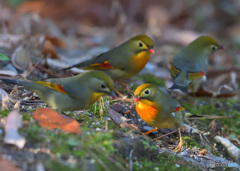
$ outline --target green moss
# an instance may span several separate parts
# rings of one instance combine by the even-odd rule
[[[145,159],[141,160],[137,160],[133,162],[133,169],[134,171],[149,170],[153,170],[157,171],[164,170],[177,170],[184,171],[198,169],[192,165],[188,163],[188,164],[183,160],[179,158],[175,155],[172,155],[168,153],[161,153],[163,154],[159,154],[155,159],[149,160]]]
[[[183,146],[186,147],[193,148],[194,147],[203,148],[192,138],[194,137],[188,136],[184,136],[182,137],[183,141]]]
[[[238,104],[238,101],[234,99],[223,99],[219,101],[223,104],[223,107],[220,108],[219,106],[218,108],[213,104],[208,102],[204,103],[201,104],[203,105],[199,105],[195,107],[194,108],[193,104],[187,103],[183,104],[184,108],[188,111],[193,114],[201,115],[220,116],[232,116],[232,118],[227,118],[219,119],[220,122],[225,131],[230,134],[236,134],[236,136],[240,137],[240,128],[239,130],[240,124],[240,112],[236,110],[235,111],[233,107],[237,102]],[[208,128],[209,124],[211,123],[212,119],[207,119],[209,120],[201,120],[202,124],[202,126],[198,129],[204,129]]]
[[[6,110],[0,110],[0,117],[6,117],[9,113],[11,111],[4,109]]]

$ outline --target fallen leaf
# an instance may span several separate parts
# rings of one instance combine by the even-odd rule
[[[207,151],[208,150],[204,149],[200,151],[199,154],[204,155],[208,154],[207,153]]]
[[[128,120],[131,120],[123,116],[117,112],[109,108],[108,109],[108,115],[113,122],[117,125],[122,128],[127,128],[138,131],[139,132],[141,132],[139,128],[136,125],[127,123]]]
[[[1,169],[0,170],[5,171],[21,171],[21,169],[17,168],[12,164],[8,161],[3,158],[2,157],[0,154],[0,167]]]
[[[232,97],[237,95],[237,93],[216,93],[204,90],[202,87],[200,87],[197,92],[192,92],[187,94],[190,96],[197,97],[210,97],[223,98],[227,98]]]
[[[11,58],[12,60],[13,65],[17,68],[21,70],[25,70],[27,69],[30,62],[31,62],[31,58],[30,49],[24,48],[22,47],[24,46],[19,46],[19,47],[15,49],[13,53]]]
[[[119,104],[113,104],[112,106],[111,104],[111,109],[112,109],[117,112],[120,113],[125,114],[126,112],[127,114],[129,110],[124,107],[123,105]]]
[[[39,121],[39,124],[43,127],[50,129],[60,129],[64,131],[69,133],[73,133],[80,134],[80,128],[78,122],[75,120],[67,118],[59,114],[55,111],[49,108],[38,108],[33,114],[33,118],[34,118]]]
[[[55,46],[63,48],[67,46],[66,45],[62,39],[55,37],[46,35],[48,36],[44,37],[46,38],[44,39],[49,41]]]
[[[210,134],[213,139],[216,135],[222,136],[221,135],[221,125],[219,121],[215,119],[210,123],[210,124],[208,128],[208,131],[210,128]]]
[[[18,133],[18,127],[19,129],[22,125],[22,119],[20,115],[18,110],[14,109],[8,114],[8,115],[6,119],[5,128],[5,132],[4,143],[16,145],[18,148],[22,149],[24,146],[26,141],[25,138]]]
[[[0,75],[7,76],[15,76],[19,73],[13,72],[15,71],[5,70],[0,70]]]
[[[54,48],[54,46],[51,41],[47,40],[43,43],[42,55],[43,54],[45,56],[50,55],[50,57],[54,59],[58,59],[59,58]]]

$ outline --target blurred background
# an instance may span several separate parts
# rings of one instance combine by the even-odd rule
[[[0,18],[1,22],[0,29],[0,46],[5,48],[4,53],[7,49],[10,56],[14,55],[14,50],[20,45],[32,51],[28,59],[37,56],[45,55],[49,53],[51,58],[64,63],[63,65],[57,65],[57,67],[70,65],[85,60],[121,43],[138,34],[146,34],[155,40],[155,53],[151,58],[150,62],[167,69],[171,60],[178,50],[193,40],[200,35],[209,35],[214,37],[222,44],[226,47],[226,50],[219,52],[210,59],[210,64],[209,68],[224,70],[228,70],[238,66],[240,57],[239,53],[240,41],[240,1],[236,0],[214,0],[210,1],[204,0],[191,1],[187,0],[147,0],[78,0],[1,0]],[[150,72],[158,73],[157,76],[170,78],[169,74],[163,72],[158,68],[155,70],[151,68]],[[22,63],[26,64],[28,60],[18,58],[12,58],[17,64]],[[19,65],[18,69],[25,69]]]

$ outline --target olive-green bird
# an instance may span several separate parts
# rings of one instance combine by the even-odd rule
[[[53,109],[60,113],[63,111],[71,111],[84,109],[93,104],[96,100],[102,96],[106,95],[110,95],[115,99],[115,95],[113,91],[113,82],[111,78],[102,71],[90,71],[83,73],[76,76],[64,78],[47,79],[46,81],[37,81],[29,82],[17,80],[5,79],[0,79],[4,82],[14,84],[21,85],[37,93],[41,99]]]
[[[182,140],[181,135],[180,128],[183,124],[184,119],[185,115],[184,109],[177,101],[173,99],[158,88],[155,86],[147,83],[141,85],[136,89],[134,93],[136,105],[136,108],[137,112],[142,119],[147,123],[152,126],[156,128],[145,133],[144,134],[146,135],[161,128],[178,128],[180,140],[178,147],[173,151],[177,152],[181,151],[182,147]]]
[[[194,93],[199,88],[201,81],[206,80],[206,76],[208,65],[208,60],[211,54],[220,49],[224,49],[224,47],[217,42],[214,38],[207,36],[200,36],[185,47],[174,57],[170,70],[171,75],[174,80],[174,84],[169,88],[172,89],[179,89],[184,92],[186,93],[188,92],[188,88],[191,87]]]
[[[103,53],[96,57],[91,59],[64,69],[65,70],[74,67],[76,67],[87,70],[101,70],[108,74],[112,79],[116,80],[129,78],[135,75],[136,75],[144,68],[148,61],[151,53],[154,53],[153,47],[154,43],[152,39],[145,35],[138,35],[134,37],[125,42],[118,46],[108,51]]]

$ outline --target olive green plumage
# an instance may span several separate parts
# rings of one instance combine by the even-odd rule
[[[177,101],[173,99],[157,87],[151,84],[146,83],[139,86],[135,91],[134,95],[136,98],[136,103],[137,101],[136,108],[138,113],[143,120],[149,124],[157,128],[178,128],[182,125],[184,118],[184,113],[185,115],[184,109]],[[142,108],[146,108],[147,106],[151,106],[153,109],[150,108],[145,110],[142,110]]]
[[[37,93],[42,100],[55,110],[59,112],[66,111],[80,110],[85,108],[89,106],[95,102],[100,96],[105,95],[111,95],[113,90],[113,82],[111,78],[103,72],[99,71],[89,71],[72,77],[62,78],[48,79],[44,81],[40,81],[28,82],[16,80],[2,79],[3,82],[14,84],[21,85]]]
[[[112,79],[120,79],[129,78],[139,73],[144,67],[148,61],[151,53],[154,53],[153,49],[154,43],[152,39],[145,35],[137,35],[129,40],[114,48],[97,56],[97,57],[91,59],[74,65],[64,69],[70,69],[68,68],[76,67],[81,68],[87,70],[101,70],[108,74]]]
[[[174,57],[172,65],[170,69],[171,75],[174,79],[174,83],[170,89],[179,89],[187,93],[188,91],[188,86],[191,85],[194,92],[197,90],[201,81],[202,80],[206,79],[206,75],[208,66],[208,60],[211,54],[220,49],[224,49],[224,47],[219,44],[214,38],[207,36],[201,36],[182,49],[178,54]]]

